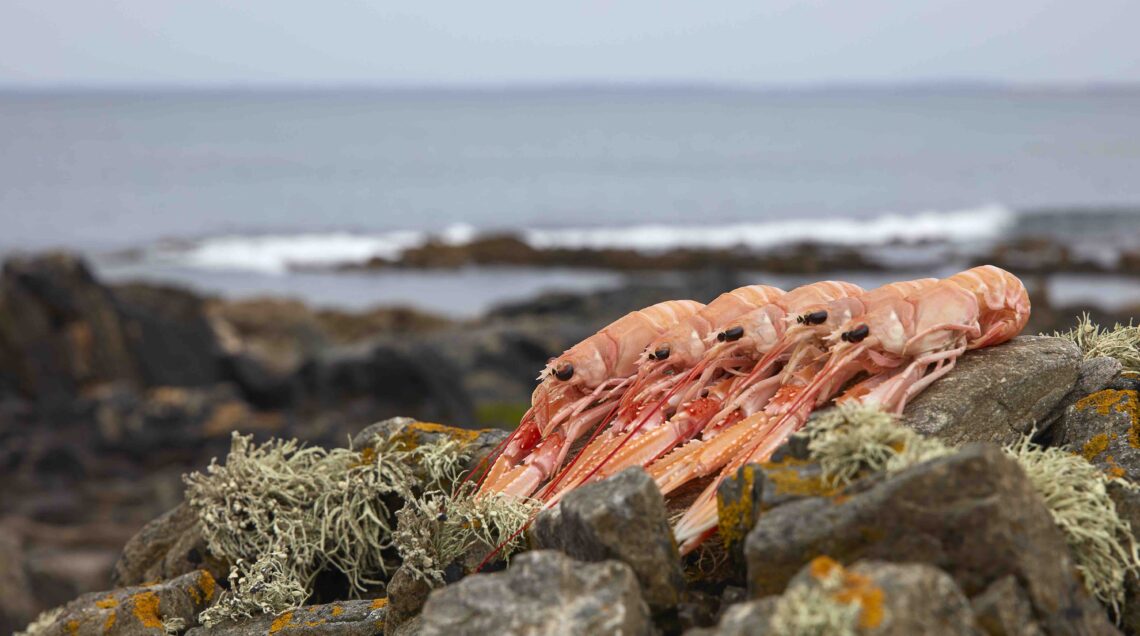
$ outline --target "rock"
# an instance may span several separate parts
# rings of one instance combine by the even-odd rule
[[[779,593],[802,566],[817,556],[828,555],[842,562],[866,559],[927,563],[947,570],[967,595],[977,595],[998,579],[1012,574],[1025,583],[1036,615],[1050,634],[1112,633],[1103,610],[1082,587],[1064,539],[1043,502],[1015,461],[993,446],[974,444],[965,446],[959,453],[914,466],[860,491],[831,498],[820,497],[790,502],[763,513],[745,544],[750,593],[756,597]]]
[[[1079,349],[1070,341],[1054,337],[1023,336],[1001,345],[970,352],[959,359],[955,370],[925,390],[908,405],[903,417],[903,424],[925,435],[936,436],[954,445],[975,441],[986,441],[1002,444],[1011,443],[1045,421],[1077,381],[1081,359]]]
[[[398,414],[409,414],[421,419],[456,422],[470,422],[474,420],[474,410],[470,397],[457,380],[462,372],[432,347],[425,343],[405,342],[334,348],[315,356],[303,365],[297,375],[303,408],[324,410],[339,409],[353,419],[368,421],[380,419]]]
[[[225,384],[199,388],[175,387],[156,387],[141,394],[119,386],[103,387],[94,393],[98,443],[102,449],[123,452],[138,458],[145,458],[155,453],[172,451],[184,455],[190,454],[196,458],[211,440],[223,448],[231,431],[263,428],[247,404],[237,394],[232,386]]]
[[[259,616],[232,624],[226,623],[209,628],[199,627],[187,631],[185,636],[263,636],[270,633],[276,636],[370,636],[381,633],[385,626],[387,609],[385,599],[370,600],[353,600],[306,607],[273,616]]]
[[[0,633],[10,634],[23,627],[34,618],[39,608],[33,595],[31,582],[23,554],[23,542],[20,534],[0,524]]]
[[[1135,390],[1104,389],[1081,399],[1067,409],[1059,424],[1061,436],[1059,440],[1114,477],[1125,477],[1133,481],[1140,481],[1140,398]]]
[[[387,586],[388,604],[384,633],[390,635],[396,634],[399,629],[411,619],[419,615],[433,588],[428,582],[414,575],[411,571],[401,567],[393,575]]]
[[[1108,492],[1114,502],[1118,514],[1121,518],[1129,523],[1133,531],[1134,537],[1140,530],[1140,492],[1131,489],[1118,482],[1109,482]],[[1134,574],[1128,576],[1125,582],[1125,597],[1119,621],[1122,631],[1130,636],[1140,634],[1140,578]]]
[[[483,636],[490,634],[624,634],[633,636],[651,633],[648,609],[640,595],[638,582],[632,570],[622,562],[582,563],[555,551],[530,551],[514,557],[508,571],[491,574],[477,574],[433,592],[423,610],[420,634],[426,636],[444,634],[469,634]]]
[[[209,553],[197,517],[189,505],[184,502],[173,509],[148,523],[133,537],[127,542],[112,572],[112,582],[117,586],[137,585],[149,581],[170,579],[199,569],[206,569],[215,579],[224,580],[229,571],[229,566]]]
[[[108,289],[98,284],[83,261],[68,254],[57,253],[36,257],[10,259],[5,263],[0,283],[0,374],[14,379],[19,391],[47,406],[53,402],[70,400],[83,388],[105,381],[122,380],[141,384],[142,377],[138,362],[131,354],[126,333],[112,295]]]
[[[711,636],[737,636],[765,634],[808,633],[807,624],[786,624],[790,617],[798,617],[815,625],[811,633],[824,633],[816,622],[825,612],[825,603],[837,607],[857,605],[848,625],[855,634],[880,636],[909,636],[913,634],[944,636],[979,636],[969,602],[951,577],[937,568],[923,564],[898,564],[883,562],[861,562],[847,570],[827,557],[820,557],[807,566],[793,579],[784,595],[742,603],[729,607],[714,630],[699,632]],[[778,614],[782,617],[778,622],[773,617]]]
[[[771,629],[770,622],[771,617],[780,599],[776,595],[762,599],[742,602],[731,605],[724,612],[716,627],[694,630],[686,632],[685,636],[776,636]]]
[[[531,544],[538,549],[557,549],[578,560],[594,562],[616,559],[624,562],[632,568],[641,586],[643,599],[657,612],[676,605],[686,585],[677,548],[669,525],[663,497],[653,481],[641,467],[632,467],[608,479],[583,486],[568,493],[557,507],[540,513],[530,531]]]
[[[856,577],[866,577],[871,583],[866,589],[869,597],[861,619],[861,633],[883,636],[908,636],[914,634],[954,636],[974,636],[980,634],[975,625],[970,603],[952,577],[938,568],[924,564],[873,562],[859,562],[848,572]],[[876,590],[880,590],[882,602],[879,615],[875,616],[872,610]]]
[[[113,290],[98,283],[82,260],[68,254],[50,254],[42,256],[7,260],[0,283],[0,375],[9,376],[22,394],[36,399],[44,408],[73,399],[82,391],[104,383],[121,382],[136,387],[165,385],[199,386],[220,380],[219,349],[199,298],[185,291],[153,286],[133,285]]]
[[[166,632],[164,625],[181,624],[184,628],[197,625],[197,615],[215,600],[218,592],[214,578],[207,571],[195,571],[159,584],[123,588],[86,594],[67,604],[43,633],[91,636],[113,633],[121,636],[148,635],[164,636]]]
[[[373,444],[378,436],[390,437],[395,436],[410,448],[416,447],[435,442],[444,437],[450,437],[463,443],[464,451],[468,457],[463,464],[463,472],[475,470],[510,433],[500,429],[487,429],[473,430],[420,421],[407,417],[393,417],[370,425],[359,432],[352,439],[352,448],[362,448]]]
[[[251,404],[261,409],[278,409],[290,406],[294,398],[294,387],[292,377],[286,374],[275,371],[251,355],[241,353],[225,357],[222,362],[225,377],[236,384],[239,388],[243,397]]]
[[[1033,618],[1031,605],[1024,591],[1013,575],[1002,578],[994,582],[982,593],[975,597],[971,601],[977,624],[988,636],[1044,636],[1041,628]]]

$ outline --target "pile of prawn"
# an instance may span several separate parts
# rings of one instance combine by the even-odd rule
[[[824,281],[786,291],[763,285],[746,286],[723,294],[706,305],[692,301],[667,301],[626,315],[549,362],[540,374],[532,405],[485,472],[479,492],[537,498],[550,508],[570,490],[633,466],[643,466],[667,497],[693,481],[708,480],[707,486],[673,526],[682,553],[690,552],[717,530],[716,492],[720,482],[748,462],[763,462],[819,408],[830,403],[858,403],[900,413],[910,399],[951,370],[965,351],[1003,343],[1018,334],[1029,319],[1030,303],[1024,284],[1011,273],[987,264],[944,278],[896,282],[868,291],[846,282]]]

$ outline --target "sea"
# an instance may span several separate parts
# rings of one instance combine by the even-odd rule
[[[1140,249],[1140,88],[1050,89],[988,86],[743,90],[709,87],[612,86],[480,89],[70,90],[0,92],[0,257],[49,249],[80,251],[104,279],[174,283],[224,297],[291,296],[319,305],[354,309],[380,305],[404,305],[461,317],[477,316],[492,306],[550,290],[587,291],[623,283],[623,275],[605,271],[480,267],[443,271],[331,272],[376,256],[390,258],[429,239],[459,244],[487,233],[512,232],[535,246],[614,247],[659,251],[682,247],[770,247],[803,242],[891,248],[895,257],[930,264],[932,243],[981,250],[995,241],[1016,236],[1050,236],[1081,254],[1109,262],[1123,249]],[[1060,294],[1110,296],[1115,302],[1140,302],[1140,277],[1062,280]]]

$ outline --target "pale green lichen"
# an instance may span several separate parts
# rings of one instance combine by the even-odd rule
[[[1057,526],[1062,530],[1086,585],[1090,592],[1119,615],[1124,599],[1125,581],[1128,575],[1140,573],[1140,553],[1130,524],[1121,518],[1107,489],[1110,477],[1080,456],[1059,448],[1043,448],[1032,443],[1028,435],[1004,450],[1019,463],[1048,507]]]
[[[29,624],[25,627],[23,631],[18,632],[13,636],[45,636],[49,633],[51,628],[62,614],[64,608],[60,606],[45,611],[41,613]]]
[[[1140,373],[1140,326],[1133,326],[1130,320],[1128,325],[1117,324],[1111,329],[1105,329],[1092,322],[1087,312],[1079,318],[1077,326],[1066,332],[1055,332],[1053,336],[1068,339],[1077,344],[1086,359],[1104,356],[1114,358],[1120,362],[1124,371]]]
[[[855,636],[860,623],[861,605],[856,602],[842,602],[836,598],[845,586],[842,569],[838,568],[821,578],[814,584],[801,584],[791,587],[776,602],[770,620],[770,628],[773,636]]]
[[[855,405],[843,405],[822,413],[810,421],[807,429],[809,451],[813,459],[819,462],[825,479],[833,485],[844,485],[849,483],[863,471],[878,472],[895,472],[924,461],[954,452],[938,439],[924,437],[897,423],[897,417],[874,407]]]
[[[474,551],[481,551],[487,554],[498,548],[500,557],[507,558],[524,547],[524,539],[520,530],[541,506],[536,500],[494,494],[475,496],[471,488],[462,488],[452,494],[436,491],[409,500],[408,504],[397,513],[398,525],[393,537],[393,542],[405,568],[419,578],[435,586],[444,584],[444,569],[457,559]]]
[[[352,595],[382,582],[377,576],[388,572],[384,554],[390,550],[396,522],[393,508],[427,490],[442,489],[457,477],[465,457],[462,444],[448,437],[418,446],[392,436],[378,438],[372,445],[359,450],[308,448],[293,440],[274,440],[255,446],[251,437],[235,434],[225,464],[211,463],[206,472],[186,476],[187,500],[202,522],[204,536],[211,553],[235,564],[229,579],[247,582],[226,592],[215,610],[204,614],[203,623],[209,626],[227,618],[237,618],[253,612],[274,613],[299,607],[312,590],[316,575],[331,568],[346,576]]]
[[[1031,442],[1032,433],[1003,450],[1022,467],[1034,488],[1043,498],[1055,523],[1063,533],[1089,591],[1118,614],[1124,599],[1124,582],[1129,573],[1140,573],[1140,555],[1130,524],[1120,517],[1106,489],[1111,477],[1079,455],[1060,448],[1043,448]],[[862,472],[895,472],[956,451],[937,438],[926,438],[910,429],[896,424],[893,416],[868,407],[846,406],[824,413],[810,422],[807,431],[812,458],[819,462],[826,478],[840,484],[848,483]],[[1117,480],[1128,487],[1135,488],[1129,482]]]

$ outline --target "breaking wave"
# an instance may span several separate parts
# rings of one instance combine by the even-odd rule
[[[722,249],[735,248],[762,249],[797,243],[812,243],[857,246],[931,241],[972,242],[998,238],[1017,222],[1017,214],[1003,206],[994,204],[954,211],[926,211],[910,214],[887,214],[866,218],[800,218],[717,224],[685,225],[647,224],[619,227],[590,227],[546,229],[523,229],[515,232],[520,239],[537,248],[601,249],[608,248],[658,252],[681,248],[700,249]],[[469,225],[453,225],[439,232],[404,230],[378,233],[334,232],[216,236],[176,247],[167,246],[150,250],[147,257],[191,268],[254,271],[264,273],[284,273],[296,268],[318,268],[363,263],[373,258],[396,259],[406,250],[434,240],[457,246],[479,238],[481,231]]]

